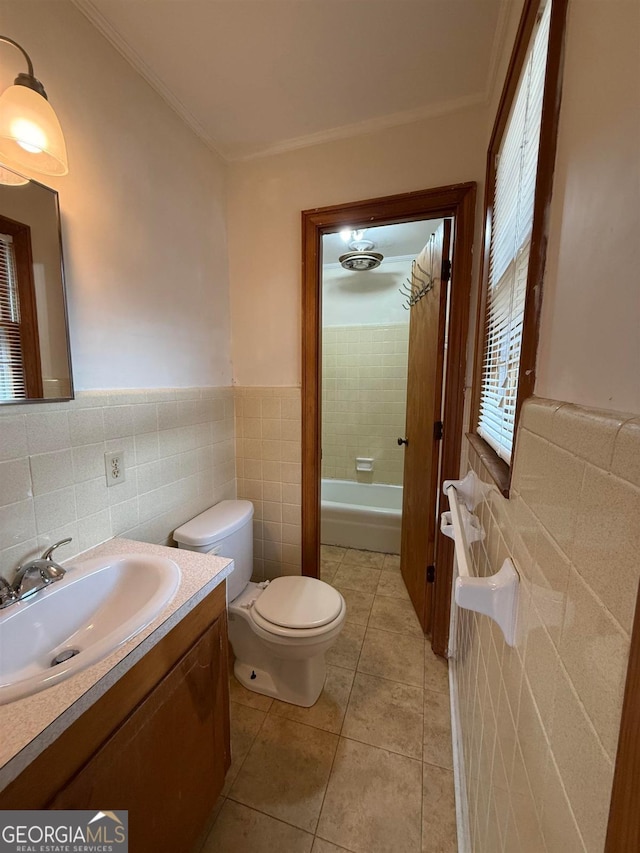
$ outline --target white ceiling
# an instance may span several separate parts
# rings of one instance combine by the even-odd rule
[[[481,102],[487,97],[501,44],[509,0],[73,0],[92,21],[210,146],[227,159],[239,159],[288,149],[397,124]]]

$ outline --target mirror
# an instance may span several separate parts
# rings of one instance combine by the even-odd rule
[[[0,404],[68,400],[73,398],[73,390],[61,240],[58,193],[51,189],[0,166]]]

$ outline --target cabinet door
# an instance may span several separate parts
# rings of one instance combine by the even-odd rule
[[[162,850],[180,853],[191,850],[222,788],[228,760],[228,690],[226,656],[226,615],[222,615],[205,633],[83,768],[58,794],[48,807],[55,809],[127,809],[129,813],[130,850],[140,853],[155,853]]]

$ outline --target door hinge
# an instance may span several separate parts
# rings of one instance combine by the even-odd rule
[[[451,261],[448,259],[444,259],[442,267],[442,281],[446,283],[450,280],[451,274]]]
[[[443,421],[438,421],[434,423],[434,440],[438,441],[442,440],[443,436]]]
[[[435,565],[432,564],[427,566],[427,582],[430,583],[434,583],[435,579]]]

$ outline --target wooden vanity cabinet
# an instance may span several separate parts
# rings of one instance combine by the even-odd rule
[[[189,853],[202,831],[220,793],[230,761],[227,638],[224,583],[219,586],[68,729],[0,795],[0,808],[129,810],[129,849],[138,853],[156,853],[160,850]],[[61,774],[58,763],[64,757],[65,744],[73,752]]]

